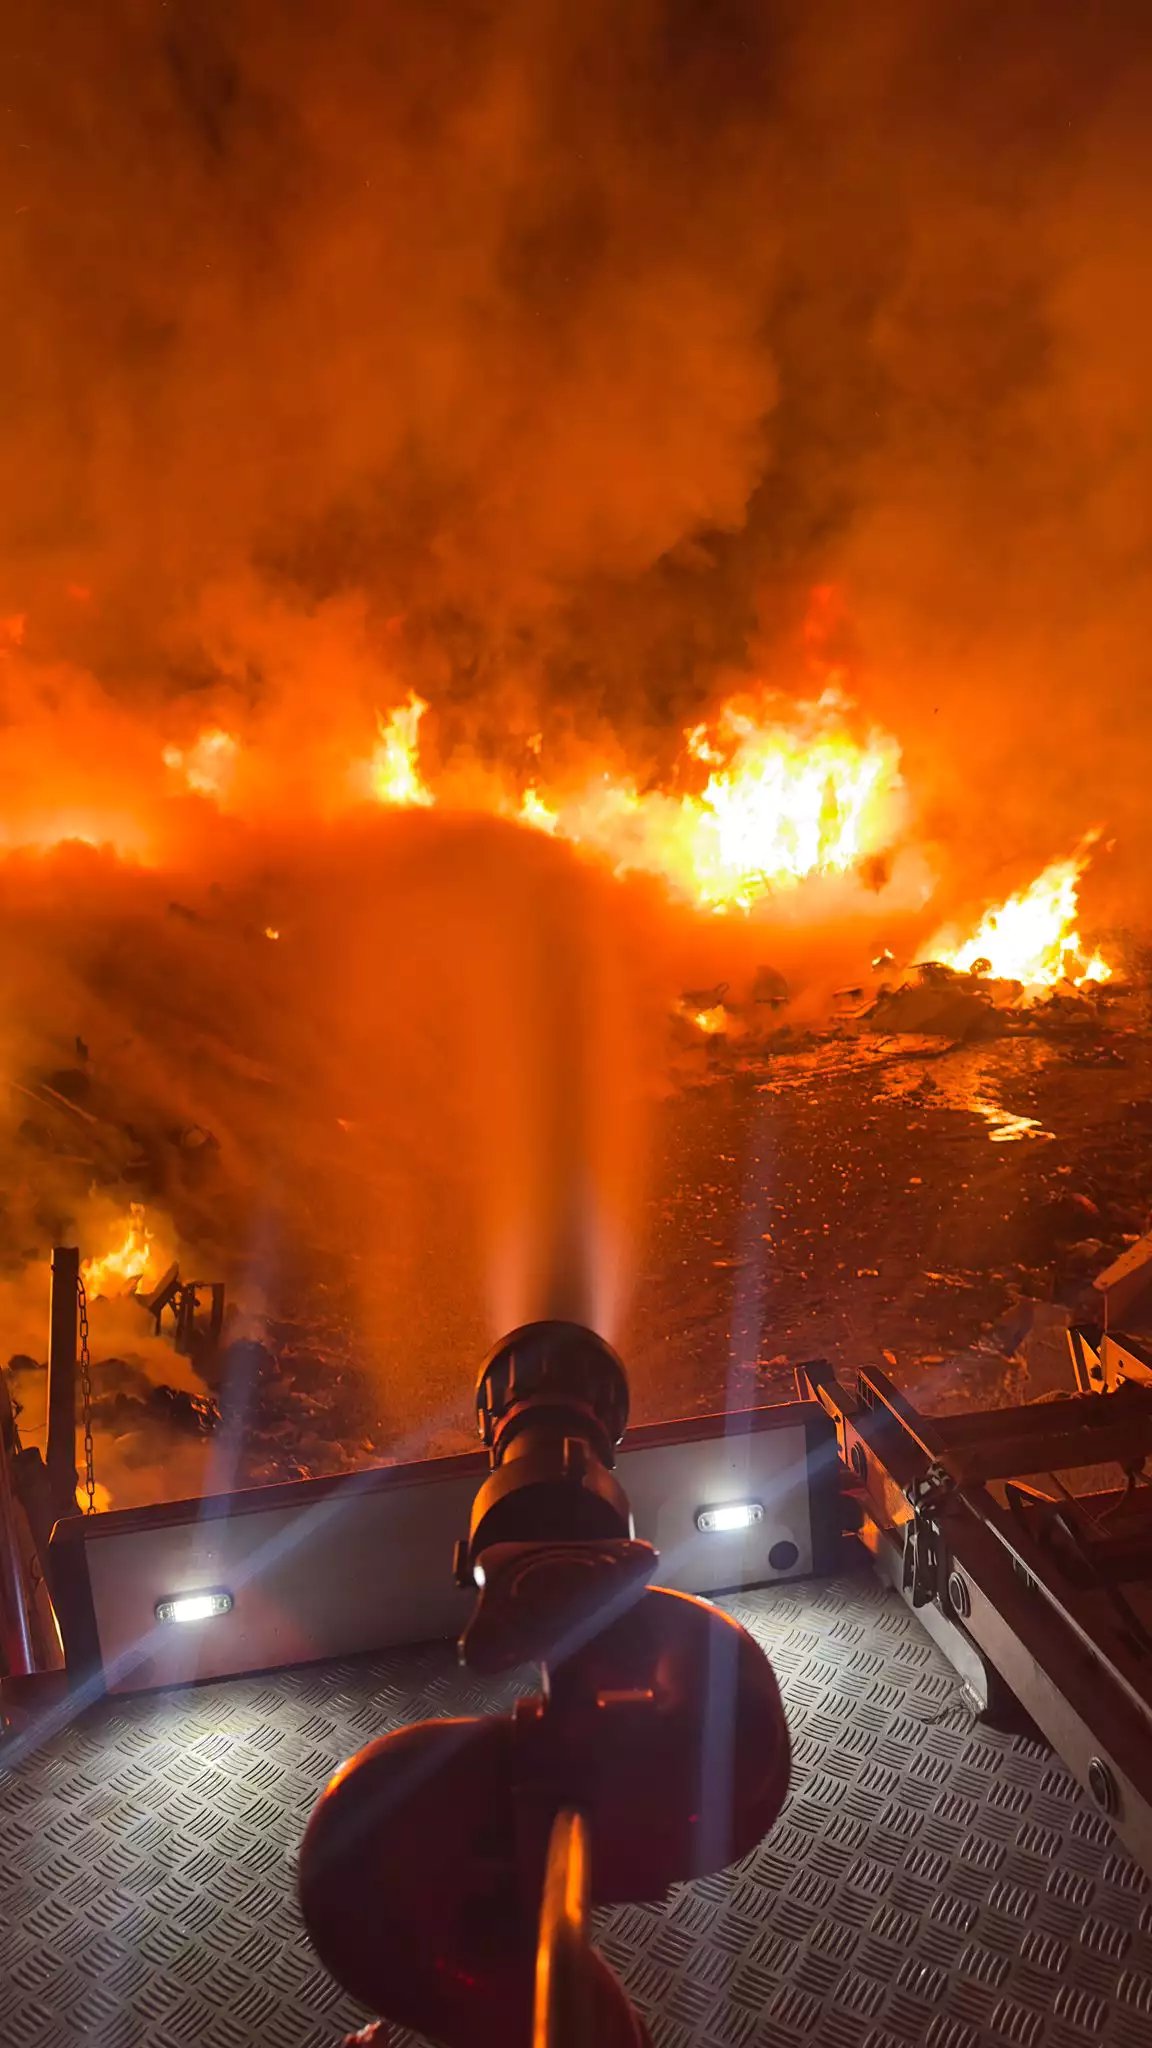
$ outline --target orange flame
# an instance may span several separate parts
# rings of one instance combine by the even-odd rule
[[[791,726],[728,704],[712,727],[698,726],[685,735],[687,759],[712,769],[700,794],[638,789],[634,781],[606,777],[572,797],[545,807],[534,788],[521,804],[521,819],[557,833],[609,860],[617,872],[642,871],[660,876],[673,891],[712,911],[749,910],[769,893],[814,875],[844,875],[889,843],[898,818],[901,788],[898,743],[876,731],[860,741],[850,730],[845,701],[828,692],[815,704],[804,706]]]
[[[1031,885],[987,912],[973,936],[957,947],[937,946],[922,957],[935,959],[959,972],[979,971],[993,978],[1018,981],[1028,987],[1052,987],[1064,980],[1078,986],[1110,980],[1113,970],[1098,952],[1087,956],[1077,929],[1079,917],[1078,885],[1089,858],[1091,841],[1086,841],[1074,856],[1050,863]]]
[[[423,781],[419,760],[419,727],[428,705],[411,690],[406,702],[395,709],[387,719],[378,718],[379,741],[370,761],[371,793],[382,803],[400,806],[432,806],[436,799]]]
[[[132,1203],[118,1243],[104,1256],[83,1262],[80,1271],[90,1299],[132,1293],[142,1280],[151,1277],[154,1259],[153,1232],[146,1222],[143,1204]]]
[[[692,1020],[703,1035],[708,1036],[720,1035],[726,1032],[728,1020],[724,1006],[720,1004],[713,1007],[699,1010],[692,1013]]]
[[[512,802],[511,813],[521,824],[568,840],[611,864],[617,873],[644,872],[659,876],[672,891],[712,911],[748,910],[766,894],[815,874],[845,875],[889,842],[898,816],[901,787],[898,743],[875,730],[861,741],[850,729],[848,703],[832,690],[813,703],[795,708],[791,725],[729,703],[712,726],[701,724],[685,733],[685,773],[706,765],[711,771],[700,794],[638,787],[632,778],[607,775],[567,795],[543,795],[535,779]],[[380,741],[370,764],[371,790],[379,802],[431,806],[436,800],[424,781],[419,758],[419,725],[427,705],[414,693],[380,725]]]
[[[553,835],[559,827],[559,813],[545,802],[534,785],[530,785],[523,793],[517,815],[519,822]]]

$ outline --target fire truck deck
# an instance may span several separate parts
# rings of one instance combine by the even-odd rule
[[[954,1674],[902,1601],[864,1572],[832,1581],[782,1584],[722,1601],[767,1647],[785,1692],[794,1746],[793,1789],[781,1820],[754,1854],[730,1871],[678,1889],[663,1903],[615,1907],[599,1916],[598,1941],[664,2048],[1082,2048],[1104,2036],[1117,2048],[1147,2048],[1152,2039],[1152,1898],[1147,1881],[1047,1745],[978,1724]],[[324,1974],[307,1943],[294,1900],[294,1855],[315,1796],[335,1767],[368,1739],[411,1720],[507,1705],[508,1693],[479,1687],[440,1644],[168,1692],[106,1698],[68,1726],[35,1730],[9,1750],[0,1803],[0,2039],[19,2048],[330,2048],[365,2019]]]

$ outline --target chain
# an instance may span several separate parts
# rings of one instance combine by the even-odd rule
[[[84,1433],[85,1472],[84,1481],[87,1498],[86,1514],[91,1515],[95,1512],[94,1450],[92,1424],[92,1389],[87,1296],[83,1280],[78,1279],[79,1360]]]

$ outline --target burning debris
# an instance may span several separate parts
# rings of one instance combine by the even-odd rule
[[[701,767],[709,770],[700,790],[640,789],[634,781],[603,775],[584,788],[543,799],[534,785],[516,815],[601,857],[619,873],[655,874],[676,894],[709,911],[748,911],[772,893],[813,875],[842,876],[863,867],[871,855],[890,846],[902,820],[902,787],[897,743],[876,731],[854,734],[850,706],[831,689],[814,704],[793,707],[788,721],[767,701],[756,710],[739,700],[724,705],[713,725],[700,725],[685,734],[684,757],[675,779],[688,782]]]
[[[730,994],[731,983],[723,981],[710,988],[685,991],[672,1006],[673,1017],[687,1028],[687,1043],[711,1039],[743,1038],[749,1034],[759,1036],[775,1027],[775,1014],[786,1007],[790,999],[790,991],[784,977],[774,968],[762,966],[755,971],[747,1001],[741,1002]]]
[[[978,979],[1015,984],[1031,997],[1038,991],[1062,987],[1081,988],[1110,981],[1113,971],[1100,954],[1084,948],[1079,933],[1079,884],[1098,834],[1091,834],[1072,857],[1051,862],[1030,886],[988,911],[969,940],[950,950],[945,942],[937,941],[925,958]]]
[[[726,1002],[731,985],[725,980],[710,988],[685,991],[673,1006],[673,1016],[687,1027],[687,1042],[691,1043],[699,1036],[706,1038],[727,1035],[733,1027],[740,1029],[736,1013]]]
[[[709,912],[748,912],[775,893],[811,877],[841,878],[858,873],[870,889],[870,863],[890,850],[904,819],[899,745],[892,737],[866,724],[837,684],[827,684],[813,702],[790,703],[763,686],[726,701],[712,720],[686,731],[681,755],[664,781],[642,783],[626,770],[599,770],[579,781],[558,757],[553,786],[543,780],[541,735],[534,735],[528,781],[511,787],[507,768],[494,776],[457,764],[444,792],[431,787],[421,757],[421,725],[431,707],[415,690],[378,721],[378,741],[366,763],[347,769],[345,801],[367,796],[386,807],[482,810],[569,842],[619,875],[644,874],[660,880],[674,897]],[[188,748],[164,747],[163,761],[189,791],[233,809],[241,742],[220,728],[208,728]]]
[[[386,805],[428,807],[436,800],[424,782],[419,761],[419,727],[429,705],[414,692],[410,692],[407,701],[392,711],[388,718],[378,718],[379,742],[369,765],[371,793],[380,802]]]
[[[107,1295],[119,1296],[134,1295],[148,1274],[154,1259],[153,1232],[146,1222],[144,1205],[132,1202],[121,1239],[105,1255],[82,1261],[81,1276],[90,1299],[98,1299]]]
[[[1126,983],[1100,975],[1073,981],[1028,984],[984,974],[982,960],[966,972],[934,960],[920,964],[912,981],[883,986],[878,996],[866,997],[861,989],[855,1015],[869,1026],[885,1032],[935,1033],[959,1041],[1018,1033],[1093,1032],[1126,1009],[1132,1012],[1132,992]],[[1094,1057],[1116,1056],[1097,1048]]]
[[[1087,954],[1078,937],[1078,906],[1066,880],[1047,872],[1021,898],[1044,910],[1043,942],[1023,961],[1033,980],[1006,980],[985,971],[998,963],[958,946],[966,965],[927,959],[901,980],[887,948],[830,1014],[806,1020],[785,1003],[757,1028],[755,1005],[725,989],[724,1002],[753,1026],[739,1041],[697,1036],[707,1060],[686,1083],[684,1121],[698,1133],[697,1187],[685,1189],[659,1240],[660,1256],[683,1270],[682,1299],[715,1302],[711,1316],[693,1308],[689,1346],[704,1376],[708,1349],[742,1362],[750,1386],[773,1389],[803,1348],[863,1363],[883,1353],[898,1380],[943,1409],[1051,1396],[1070,1387],[1065,1329],[1075,1319],[1094,1320],[1093,1281],[1152,1218],[1152,1120],[1142,1114],[1152,1079],[1148,1054],[1149,978],[1137,944]],[[714,1249],[710,1261],[692,1245],[696,1231]],[[723,1133],[719,1147],[708,1150],[706,1131]]]

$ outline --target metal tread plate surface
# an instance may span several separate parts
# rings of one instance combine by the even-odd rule
[[[666,2048],[1081,2048],[1104,2035],[1117,2048],[1152,2048],[1152,1891],[1048,1748],[975,1724],[949,1669],[900,1601],[864,1576],[827,1584],[778,1586],[723,1602],[768,1648],[785,1689],[796,1759],[786,1811],[765,1843],[733,1870],[676,1890],[664,1903],[606,1910],[598,1940]],[[294,1853],[315,1796],[337,1764],[368,1739],[402,1722],[493,1705],[443,1648],[434,1647],[104,1704],[70,1727],[25,1745],[0,1782],[0,2042],[16,2048],[328,2048],[362,2018],[313,1961],[294,1903]]]

